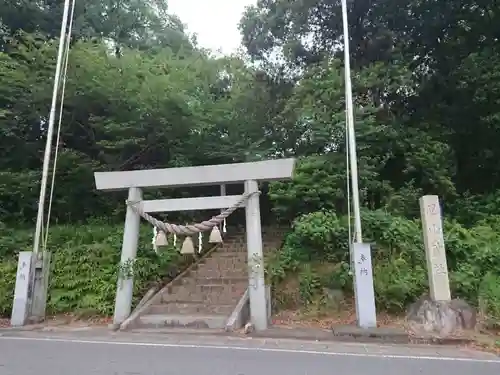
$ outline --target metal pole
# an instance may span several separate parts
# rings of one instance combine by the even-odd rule
[[[53,89],[52,100],[49,116],[47,132],[47,137],[43,165],[40,192],[38,204],[38,210],[34,237],[33,252],[35,255],[39,253],[40,240],[44,216],[44,208],[50,162],[52,143],[53,136],[59,84],[63,60],[63,55],[66,37],[66,32],[68,20],[68,16],[70,5],[70,0],[65,0],[62,21],[61,25],[60,36],[54,81]]]
[[[344,62],[346,107],[348,131],[348,143],[350,159],[351,177],[353,208],[354,222],[355,238],[355,242],[362,243],[362,237],[359,191],[358,182],[358,171],[354,122],[352,90],[350,64],[349,38],[348,27],[347,0],[341,0],[342,8],[343,27],[344,39]]]

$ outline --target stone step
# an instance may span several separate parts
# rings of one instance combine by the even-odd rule
[[[225,327],[221,329],[200,328],[182,327],[173,327],[151,328],[144,328],[138,327],[127,330],[132,333],[136,332],[144,334],[164,334],[173,336],[176,335],[187,335],[206,336],[217,335],[217,334],[226,336],[227,334]]]
[[[194,279],[209,278],[237,279],[246,278],[249,272],[248,267],[228,268],[219,268],[215,267],[209,267],[201,268],[190,277]]]
[[[247,247],[246,243],[226,243],[218,249],[217,252],[236,252],[238,253],[243,252],[247,253]],[[281,242],[263,242],[263,249],[266,250],[270,250],[280,248],[282,243]]]
[[[211,259],[212,259],[221,258],[219,259],[226,258],[245,259],[246,259],[246,254],[242,254],[242,252],[229,251],[225,251],[217,250],[216,252],[212,253],[212,255],[206,260]]]
[[[180,287],[176,289],[184,288],[188,288],[191,290],[196,287],[213,286],[210,290],[215,289],[217,290],[216,286],[223,285],[239,285],[243,283],[248,283],[248,276],[244,275],[238,274],[234,277],[222,276],[206,276],[198,274],[194,274],[193,276],[181,279],[178,284],[171,284]],[[169,293],[173,293],[176,291],[172,288]],[[207,288],[204,289],[207,290]]]
[[[233,266],[242,266],[246,265],[247,261],[247,259],[246,255],[238,258],[239,257],[228,257],[220,256],[224,253],[222,253],[215,256],[213,258],[209,258],[204,262],[199,265],[201,266],[205,265],[209,266],[214,265],[218,265],[222,267]]]
[[[195,302],[210,304],[230,304],[237,303],[247,288],[248,282],[237,286],[232,285],[230,289],[225,285],[210,286],[210,292],[203,288],[207,286],[205,286],[193,288],[189,286],[180,287],[171,293],[163,293],[161,297],[162,304],[163,303],[182,301]],[[225,287],[218,290],[214,292],[214,287]]]
[[[246,253],[246,246],[233,244],[234,245],[226,245],[218,249],[217,248],[217,253]]]
[[[207,304],[220,305],[236,305],[241,298],[244,293],[237,293],[239,294],[229,295],[225,294],[215,295],[205,296],[207,295],[183,294],[171,295],[163,296],[160,304],[175,303],[182,303],[186,302],[191,303]]]
[[[221,253],[209,258],[207,258],[202,262],[198,265],[200,266],[209,265],[237,265],[235,266],[245,265],[247,262],[247,255],[245,252],[244,256],[236,257],[232,256],[230,257],[226,257],[222,255],[225,253]]]
[[[198,274],[198,277],[193,278],[194,282],[198,285],[233,285],[237,284],[238,285],[248,283],[248,277],[237,275],[240,277],[223,277],[219,276],[211,277],[200,277]]]
[[[215,259],[211,259],[204,263],[198,266],[197,270],[212,269],[224,271],[225,270],[236,270],[240,272],[246,271],[248,267],[246,261],[240,261],[232,259],[233,260],[222,260],[218,261]]]
[[[217,269],[221,270],[230,269],[247,270],[247,262],[243,260],[230,259],[230,260],[223,259],[219,260],[215,259],[211,259],[201,264],[197,267],[196,271],[210,268],[211,269]]]
[[[243,244],[247,242],[246,236],[241,236],[237,237],[232,237],[226,238],[222,241],[224,245],[229,244]]]
[[[205,303],[186,301],[181,301],[177,302],[170,302],[168,303],[151,305],[148,310],[147,314],[157,315],[174,314],[179,315],[194,314],[223,315],[227,317],[231,314],[235,307],[235,304],[209,305]]]
[[[236,239],[232,240],[232,239],[227,240],[227,238],[221,245],[221,247],[227,247],[225,246],[232,247],[234,246],[239,247],[245,247],[247,246],[247,242],[246,238],[244,239]],[[274,245],[277,244],[281,244],[282,240],[280,239],[268,238],[263,237],[262,239],[263,245],[270,244]]]
[[[182,285],[174,286],[170,286],[166,288],[165,293],[170,294],[174,294],[180,291],[185,291],[199,293],[230,293],[241,289],[241,286],[248,282],[248,279],[234,279],[233,283],[229,283],[224,284],[220,283],[212,284],[209,283],[199,284],[193,281],[194,279],[187,278]]]
[[[229,269],[222,269],[206,267],[200,269],[193,273],[192,277],[197,279],[202,278],[215,278],[234,279],[243,278],[247,277],[248,273],[247,266],[236,269],[233,268]]]
[[[229,237],[223,238],[223,240],[222,244],[247,244],[247,240],[246,235],[245,236],[235,237]],[[265,242],[282,241],[282,238],[278,238],[274,236],[263,235],[262,237],[262,241]]]
[[[157,328],[174,327],[197,328],[212,328],[221,329],[225,327],[227,317],[223,315],[216,315],[210,314],[206,315],[200,314],[189,314],[184,315],[178,314],[148,314],[141,316],[138,320],[138,328]]]
[[[139,318],[139,328],[155,330],[213,330],[224,329],[227,320],[248,286],[247,243],[244,228],[229,227],[223,243],[218,245],[217,249],[181,278],[174,281],[161,296],[161,301],[154,305],[150,306],[147,312]],[[262,240],[264,250],[274,250],[281,246],[284,231],[280,228],[263,228]]]

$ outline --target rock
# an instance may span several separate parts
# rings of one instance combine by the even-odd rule
[[[407,316],[407,320],[412,331],[417,334],[428,333],[433,333],[442,336],[448,336],[463,330],[469,330],[474,329],[476,322],[476,311],[464,301],[459,299],[455,299],[450,301],[433,301],[428,296],[424,296],[409,307]]]
[[[323,292],[330,300],[339,302],[344,300],[344,293],[342,290],[338,289],[323,288]]]
[[[344,300],[344,294],[342,290],[338,289],[323,288],[323,294],[326,298],[329,307],[337,310],[341,308]]]
[[[254,331],[254,327],[252,323],[250,322],[249,322],[245,324],[244,331],[245,334],[249,334],[253,332]]]
[[[113,331],[118,331],[120,328],[120,324],[112,323],[108,325],[108,328]]]

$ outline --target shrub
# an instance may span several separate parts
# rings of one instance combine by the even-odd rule
[[[412,266],[404,257],[394,255],[386,260],[375,262],[373,267],[375,295],[378,308],[390,312],[400,312],[405,310],[408,305],[425,292],[427,285],[427,275],[425,269],[421,266]]]
[[[300,260],[322,260],[339,262],[344,260],[348,260],[348,241],[347,220],[340,220],[335,213],[326,211],[318,211],[299,217],[293,224],[292,231],[287,238],[286,246],[294,246],[301,250],[302,255]]]
[[[299,283],[299,292],[302,304],[307,306],[309,304],[313,301],[313,297],[321,290],[321,283],[320,276],[314,271],[310,265],[304,265],[304,266],[298,275]]]
[[[312,295],[323,287],[338,289],[342,289],[348,294],[352,292],[352,280],[348,246],[347,217],[338,217],[333,211],[317,211],[300,216],[294,221],[291,232],[287,236],[282,249],[267,262],[268,279],[279,290],[279,283],[291,274],[297,274],[302,304],[308,304],[312,299]],[[399,313],[428,290],[428,283],[421,225],[418,220],[412,220],[392,215],[382,210],[370,211],[366,210],[362,213],[364,241],[373,243],[372,253],[374,284],[378,308]],[[448,265],[453,296],[464,298],[474,305],[480,303],[486,314],[499,322],[500,290],[498,282],[500,278],[500,236],[494,229],[500,221],[497,217],[491,217],[468,229],[456,222],[444,220],[445,246],[447,250]],[[314,264],[331,263],[337,265],[331,271],[329,277],[317,277]]]
[[[48,312],[53,314],[70,312],[74,313],[108,315],[112,313],[116,289],[123,232],[122,227],[100,223],[90,225],[70,226],[58,226],[51,228],[48,248],[52,253],[51,273],[48,300]],[[181,263],[181,257],[177,251],[169,247],[159,254],[155,253],[150,245],[151,229],[147,226],[142,226],[140,236],[140,244],[134,268],[135,280],[134,298],[136,302],[151,285],[164,277],[169,266]],[[30,231],[17,231],[9,229],[9,235],[0,237],[0,271],[2,275],[0,282],[0,315],[9,316],[11,312],[13,293],[17,266],[16,253],[23,250],[31,250],[31,241],[32,235]]]
[[[486,324],[492,326],[497,329],[500,328],[500,275],[492,272],[488,272],[481,281],[478,292],[480,310],[486,315]]]

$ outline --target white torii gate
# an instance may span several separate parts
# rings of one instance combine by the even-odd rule
[[[249,287],[250,319],[256,330],[265,330],[268,324],[265,287],[259,195],[255,194],[258,190],[258,181],[271,181],[292,179],[296,160],[291,158],[275,160],[193,167],[157,169],[113,172],[95,172],[95,181],[97,190],[128,190],[128,202],[139,202],[143,211],[149,213],[175,211],[219,209],[230,207],[242,199],[241,195],[172,199],[142,200],[142,188],[157,188],[244,183],[245,194],[251,194],[244,205],[246,213],[246,231],[249,271]],[[121,266],[129,264],[135,260],[138,246],[140,218],[139,214],[129,204],[126,214],[121,256]],[[131,310],[133,287],[133,275],[125,274],[118,281],[113,323],[118,326],[129,317]]]

